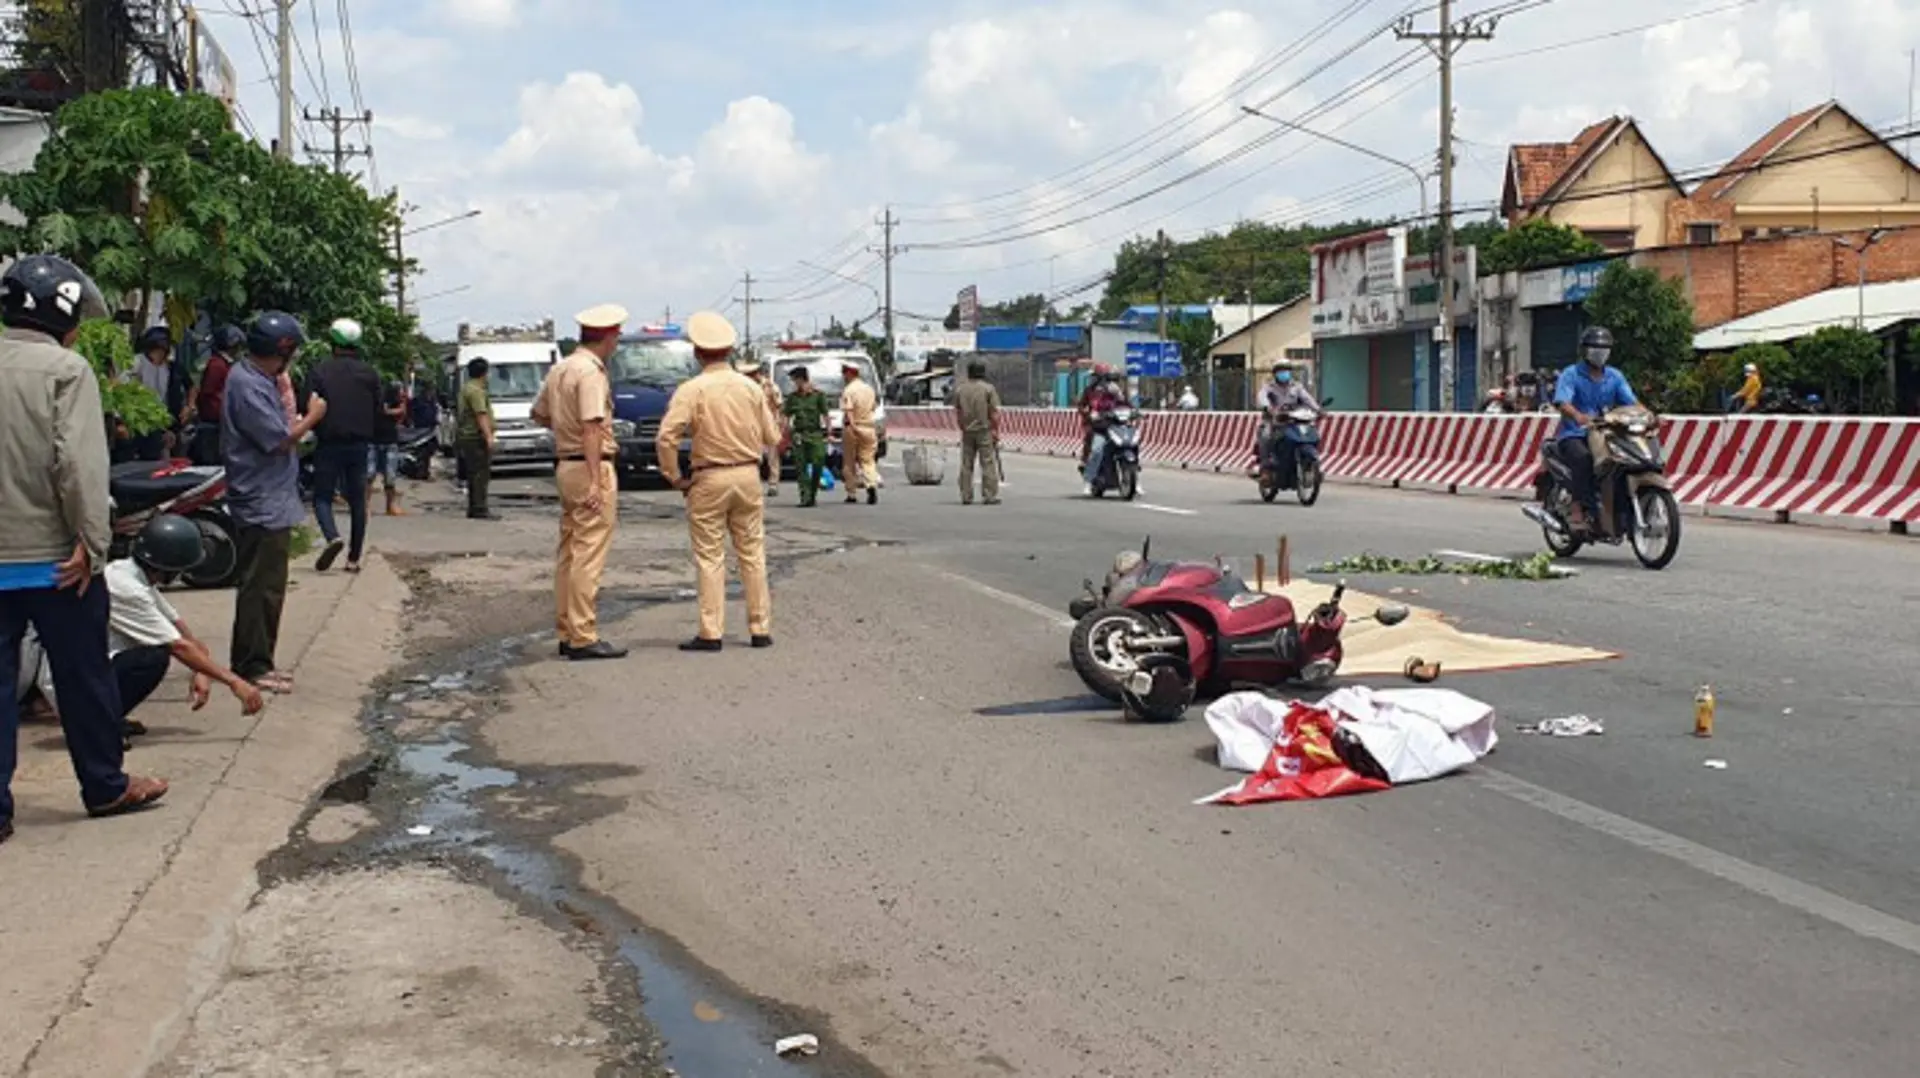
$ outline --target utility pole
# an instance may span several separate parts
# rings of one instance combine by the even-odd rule
[[[883,229],[883,243],[880,249],[884,268],[884,295],[882,305],[884,345],[887,373],[891,373],[894,351],[893,258],[906,249],[893,244],[893,230],[900,222],[894,216],[888,204],[881,220],[877,222]]]
[[[294,32],[292,10],[294,0],[277,0],[278,18],[277,25],[279,130],[274,152],[283,159],[291,160],[294,146],[294,127],[293,52]]]
[[[750,358],[752,354],[752,311],[755,300],[752,293],[753,278],[750,271],[746,271],[743,276],[743,292],[744,330],[743,337],[746,353]]]
[[[310,111],[303,112],[304,119],[324,124],[331,133],[332,149],[304,146],[305,152],[312,155],[331,157],[335,173],[344,173],[346,161],[350,158],[360,156],[370,156],[370,150],[365,147],[357,147],[345,144],[343,138],[346,127],[353,124],[372,124],[372,114],[369,110],[357,116],[344,115],[339,107],[329,109],[321,109],[317,115]]]
[[[1435,32],[1415,32],[1411,15],[1401,20],[1395,29],[1399,39],[1422,41],[1440,62],[1440,145],[1439,149],[1440,199],[1438,218],[1440,249],[1435,269],[1439,306],[1441,409],[1448,412],[1456,409],[1454,289],[1453,274],[1454,239],[1452,222],[1453,136],[1454,117],[1452,76],[1454,55],[1465,42],[1492,39],[1499,16],[1467,16],[1456,25],[1452,19],[1452,0],[1439,0],[1439,29]]]
[[[407,274],[403,245],[405,204],[399,201],[397,186],[394,191],[396,203],[396,212],[394,224],[394,250],[396,265],[396,311],[404,318],[407,312],[406,297]]]

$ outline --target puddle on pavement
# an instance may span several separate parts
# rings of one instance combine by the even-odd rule
[[[577,886],[567,866],[552,853],[518,843],[501,833],[478,802],[488,791],[513,789],[522,780],[513,770],[472,762],[469,730],[458,720],[439,721],[437,740],[401,741],[391,735],[393,725],[407,718],[406,705],[463,693],[496,692],[495,676],[521,660],[530,645],[547,640],[544,633],[510,638],[477,648],[440,665],[442,672],[417,674],[366,712],[363,719],[378,750],[375,761],[335,782],[322,797],[334,801],[366,801],[377,784],[407,793],[393,833],[379,844],[392,853],[453,851],[484,860],[521,896],[565,916],[579,930],[609,943],[637,985],[643,1019],[665,1044],[660,1059],[686,1078],[747,1078],[791,1074],[796,1066],[830,1078],[871,1078],[879,1072],[828,1040],[819,1029],[791,1028],[767,1006],[748,997],[684,955],[678,945],[643,926],[617,904]],[[799,1033],[821,1034],[822,1055],[808,1059],[782,1060],[772,1053],[775,1040]],[[632,609],[678,597],[670,592],[602,603],[609,621]]]

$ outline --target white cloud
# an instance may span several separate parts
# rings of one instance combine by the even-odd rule
[[[787,108],[760,95],[730,102],[724,120],[701,136],[695,157],[702,186],[736,195],[744,195],[769,205],[811,199],[825,167],[825,158],[809,152],[796,136],[794,117]]]
[[[487,30],[499,30],[511,28],[519,23],[521,15],[519,0],[440,0],[437,6],[440,17],[448,21]]]
[[[418,116],[389,114],[375,117],[374,124],[376,131],[391,134],[396,137],[414,141],[441,141],[450,138],[454,132],[448,126]]]
[[[644,176],[663,178],[670,189],[684,189],[691,166],[687,161],[665,159],[642,141],[640,130],[645,110],[637,93],[629,84],[611,84],[599,73],[574,71],[557,84],[538,82],[523,87],[519,99],[520,124],[490,158],[491,170],[504,174],[538,174],[543,178],[572,177],[576,180],[631,182]]]

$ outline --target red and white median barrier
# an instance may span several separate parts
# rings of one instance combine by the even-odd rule
[[[1675,416],[1662,420],[1662,438],[1677,499],[1701,510],[1871,520],[1900,529],[1920,519],[1920,419]],[[1559,420],[1549,415],[1506,416],[1471,414],[1341,412],[1329,414],[1322,427],[1324,461],[1328,478],[1428,490],[1518,496],[1529,494],[1542,446]],[[1144,454],[1148,463],[1230,472],[1251,467],[1259,416],[1250,412],[1144,412],[1140,420]],[[1010,408],[1003,411],[1003,447],[1011,452],[1076,456],[1082,439],[1077,414],[1066,409]],[[956,443],[959,433],[950,408],[888,408],[890,437]]]

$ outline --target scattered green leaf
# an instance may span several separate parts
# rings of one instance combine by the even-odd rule
[[[1553,571],[1554,555],[1544,550],[1524,560],[1497,562],[1454,562],[1431,556],[1407,560],[1367,552],[1312,567],[1309,572],[1327,574],[1370,575],[1448,575],[1517,580],[1550,580],[1559,578]]]

